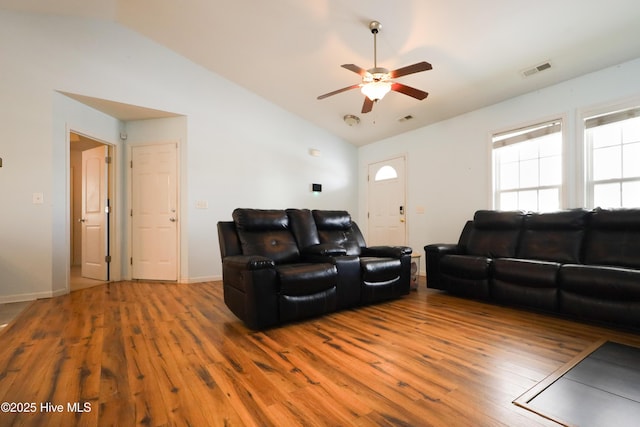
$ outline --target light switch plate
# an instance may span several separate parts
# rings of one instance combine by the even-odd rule
[[[196,203],[196,209],[208,209],[208,201],[204,200],[197,200]]]

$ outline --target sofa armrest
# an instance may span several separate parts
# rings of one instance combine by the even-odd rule
[[[444,255],[459,254],[463,253],[462,248],[457,244],[436,243],[427,245],[424,248],[426,257],[425,264],[426,268],[427,286],[428,288],[432,288],[446,290],[444,285],[440,279],[440,260]]]
[[[305,248],[301,251],[302,257],[306,260],[318,260],[322,262],[327,262],[322,260],[326,260],[326,257],[346,256],[346,249],[338,244],[330,243],[326,243],[324,244],[318,244],[310,246]]]
[[[361,255],[364,256],[382,257],[401,258],[404,256],[410,256],[412,253],[412,248],[404,246],[374,246],[370,247],[365,247],[361,248]]]
[[[435,244],[430,244],[425,246],[424,249],[428,257],[429,253],[440,256],[450,254],[461,254],[462,251],[458,244],[437,243]]]
[[[256,270],[272,268],[276,265],[273,260],[269,258],[262,256],[234,255],[236,256],[228,256],[223,259],[223,266],[226,266],[232,269],[243,270]]]
[[[223,258],[223,286],[225,303],[230,310],[249,327],[253,329],[261,329],[276,325],[279,321],[278,302],[278,284],[274,261],[269,258],[261,256],[252,256],[236,255]]]

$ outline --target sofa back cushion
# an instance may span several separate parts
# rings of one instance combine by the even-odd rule
[[[494,258],[501,257],[515,257],[524,216],[524,212],[520,211],[503,211],[479,210],[474,214],[473,226],[466,236],[467,241],[462,246],[466,248],[467,254]]]
[[[524,228],[517,254],[517,258],[551,261],[562,263],[579,263],[581,259],[581,254],[583,242],[589,217],[589,211],[582,209],[576,209],[545,213],[529,213],[524,220]]]
[[[298,244],[300,250],[320,243],[318,232],[312,213],[309,209],[287,209],[286,212],[289,218],[289,227],[293,234]]]
[[[343,211],[315,210],[312,212],[318,232],[320,243],[332,243],[343,247],[349,255],[359,256],[361,253],[361,248],[366,246],[363,237],[348,212]]]
[[[271,259],[277,264],[289,263],[299,261],[300,253],[293,235],[289,228],[289,220],[285,210],[236,209],[233,213],[233,217],[243,255],[260,255]]]
[[[640,209],[614,209],[610,210],[597,208],[593,211],[586,240],[584,264],[608,265],[635,268],[640,268]]]

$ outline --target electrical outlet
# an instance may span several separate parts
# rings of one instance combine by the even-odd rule
[[[208,201],[204,200],[197,200],[196,203],[196,209],[208,209]]]

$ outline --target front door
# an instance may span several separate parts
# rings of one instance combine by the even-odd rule
[[[368,235],[367,242],[368,246],[383,245],[406,245],[406,214],[405,187],[405,157],[399,157],[368,165],[368,201],[369,205],[368,216]]]
[[[108,155],[108,146],[102,145],[82,152],[82,211],[80,220],[81,224],[81,275],[86,278],[101,280],[108,280],[107,245],[107,214],[106,210],[108,197],[107,186],[108,181],[107,176],[106,160]]]
[[[132,148],[132,260],[132,278],[137,279],[171,281],[177,281],[178,234],[177,189],[177,145],[173,143],[152,145],[136,146]]]

